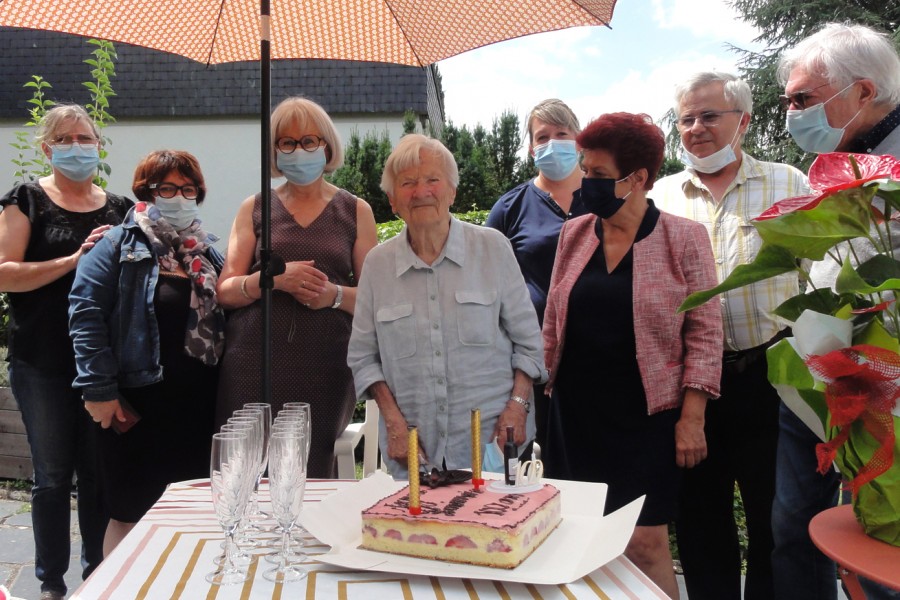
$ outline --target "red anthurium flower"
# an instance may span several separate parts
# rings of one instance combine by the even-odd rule
[[[810,187],[815,190],[822,191],[844,189],[861,185],[868,181],[876,179],[900,179],[900,161],[890,155],[881,156],[862,154],[852,154],[860,172],[861,178],[857,178],[847,153],[829,153],[819,155],[811,166],[808,174]]]
[[[852,154],[862,177],[857,179],[850,158],[850,153],[829,153],[819,155],[810,167],[809,174],[809,183],[815,194],[790,198],[778,202],[754,219],[758,221],[779,217],[796,211],[813,209],[825,198],[835,193],[848,189],[862,186],[866,182],[878,179],[900,179],[900,161],[890,155],[880,156],[860,154]]]
[[[879,312],[886,310],[888,307],[894,300],[889,300],[881,303],[875,306],[867,308],[852,309],[851,312],[853,314],[863,314]]]

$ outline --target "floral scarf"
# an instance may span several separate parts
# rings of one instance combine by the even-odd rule
[[[217,302],[216,289],[218,276],[212,264],[205,254],[206,249],[219,238],[202,230],[200,221],[196,220],[187,228],[178,233],[164,218],[154,204],[139,201],[135,206],[134,217],[136,223],[147,237],[162,267],[169,271],[175,271],[180,260],[192,283],[190,310],[185,338],[185,351],[187,355],[198,359],[207,365],[216,365],[223,353],[225,324],[224,312]]]

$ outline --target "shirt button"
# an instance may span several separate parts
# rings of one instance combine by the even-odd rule
[[[439,350],[435,351],[435,356],[441,356],[441,352],[442,351]]]
[[[716,264],[723,264],[724,260],[720,258],[719,258],[715,260]]]
[[[436,299],[436,297],[433,293],[430,297],[430,298],[432,301]]]
[[[444,382],[443,378],[439,378],[438,377],[437,382],[439,385],[443,385],[444,383]]]
[[[446,436],[446,432],[442,431],[440,433],[440,437],[443,438],[447,437]]]
[[[440,405],[439,407],[439,411],[442,412],[443,412],[447,409],[446,408],[444,405]]]
[[[437,330],[439,327],[440,326],[436,323],[433,324],[433,329]]]

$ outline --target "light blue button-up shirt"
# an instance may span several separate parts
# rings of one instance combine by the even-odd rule
[[[370,385],[385,380],[408,424],[418,426],[420,443],[432,464],[439,467],[445,459],[448,468],[471,468],[471,408],[481,408],[481,441],[487,442],[511,394],[515,368],[540,381],[546,381],[541,335],[533,305],[508,240],[497,231],[451,219],[450,232],[443,251],[430,266],[417,257],[408,243],[406,227],[398,236],[373,249],[366,258],[358,288],[348,356],[358,398],[366,397]],[[391,474],[397,479],[407,477],[405,466],[387,458],[387,437],[383,418],[379,424],[381,449]],[[527,438],[534,436],[534,416],[529,414],[526,426]]]

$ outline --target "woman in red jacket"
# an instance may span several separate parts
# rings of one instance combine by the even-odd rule
[[[671,597],[679,596],[668,547],[667,525],[675,514],[681,467],[692,467],[705,458],[704,413],[707,398],[718,396],[721,362],[722,324],[719,308],[712,302],[686,314],[675,311],[688,294],[717,285],[710,241],[703,225],[659,211],[647,197],[664,157],[664,135],[647,115],[606,114],[591,123],[576,139],[582,150],[582,201],[591,214],[565,222],[561,231],[544,320],[545,361],[550,370],[551,401],[546,465],[548,477],[609,483],[606,505],[608,513],[646,494],[643,509],[625,554]]]

